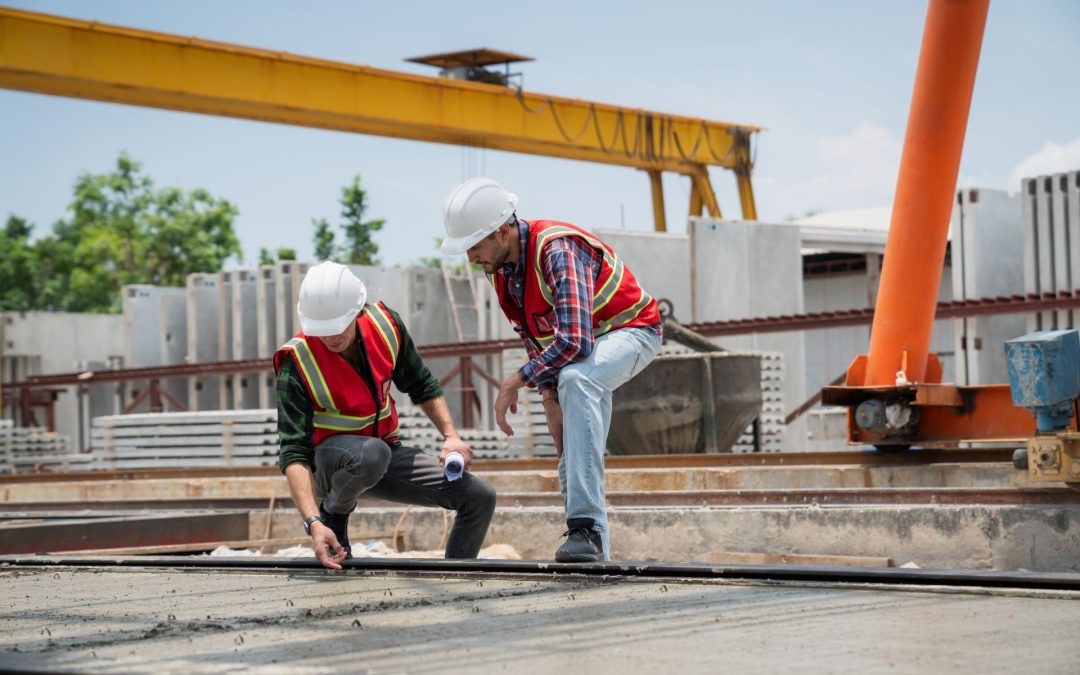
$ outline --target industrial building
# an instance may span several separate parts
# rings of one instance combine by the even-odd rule
[[[323,569],[280,467],[275,353],[302,331],[300,284],[319,260],[285,260],[186,275],[185,286],[124,285],[118,314],[6,310],[0,317],[0,582],[5,600],[0,669],[39,672],[254,672],[611,671],[977,671],[1074,672],[1076,657],[1068,648],[1080,602],[1080,169],[1028,176],[1008,190],[956,184],[989,1],[930,0],[894,207],[828,211],[777,222],[759,221],[753,179],[756,128],[536,93],[510,70],[530,57],[485,48],[409,59],[440,70],[431,77],[0,6],[0,87],[9,90],[606,164],[641,170],[651,198],[653,231],[591,228],[657,301],[666,338],[655,360],[613,395],[603,477],[612,536],[611,561],[551,562],[567,512],[556,449],[539,391],[525,391],[504,435],[494,409],[501,383],[529,358],[484,272],[457,259],[407,266],[349,265],[375,302],[395,309],[444,392],[453,418],[475,457],[469,470],[495,487],[497,507],[478,559],[443,559],[451,526],[448,511],[360,497],[348,526],[353,554],[340,571]],[[444,444],[427,411],[394,388],[400,442],[437,456]],[[662,176],[682,175],[690,189],[685,231],[669,231]],[[717,198],[709,167],[734,174],[739,217]]]

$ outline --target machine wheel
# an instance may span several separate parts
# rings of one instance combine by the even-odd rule
[[[1016,470],[1025,471],[1029,469],[1028,452],[1027,448],[1019,448],[1014,451],[1012,458],[1012,461]]]

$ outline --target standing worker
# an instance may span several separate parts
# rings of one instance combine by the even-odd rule
[[[610,425],[613,391],[646,367],[657,353],[663,338],[657,302],[639,286],[633,274],[606,244],[586,231],[566,223],[542,220],[526,221],[516,217],[517,197],[489,178],[473,178],[451,191],[444,204],[445,254],[467,253],[470,263],[481,265],[493,284],[502,309],[523,340],[530,360],[502,383],[494,405],[496,421],[507,435],[514,433],[505,418],[508,410],[516,413],[519,389],[528,386],[541,390],[546,418],[559,458],[559,477],[565,500],[567,539],[554,554],[560,563],[611,560],[604,483],[604,453]]]
[[[343,560],[352,556],[347,534],[349,517],[360,494],[378,499],[458,511],[446,545],[445,558],[476,558],[495,509],[495,491],[489,483],[467,472],[456,480],[448,480],[440,466],[451,452],[462,453],[467,468],[473,451],[459,437],[438,382],[422,360],[400,317],[382,303],[366,304],[366,287],[346,266],[326,261],[311,268],[302,282],[297,309],[302,331],[276,352],[279,462],[318,558],[325,567],[339,569]],[[398,442],[398,416],[390,390],[391,382],[420,407],[445,439],[440,459]]]

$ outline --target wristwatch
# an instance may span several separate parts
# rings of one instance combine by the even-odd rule
[[[310,536],[311,532],[310,530],[311,526],[314,522],[319,522],[325,524],[325,522],[320,515],[316,515],[310,517],[303,521],[303,526],[306,534]]]

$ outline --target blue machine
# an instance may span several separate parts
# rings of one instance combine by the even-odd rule
[[[1044,480],[1080,481],[1080,434],[1069,428],[1080,394],[1080,333],[1076,330],[1037,331],[1004,343],[1013,404],[1029,409],[1036,416],[1036,436],[1029,440],[1026,451],[1018,451],[1014,461],[1019,468],[1030,468],[1033,477]]]

